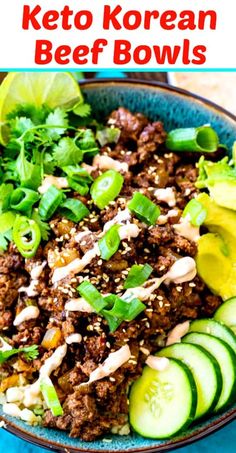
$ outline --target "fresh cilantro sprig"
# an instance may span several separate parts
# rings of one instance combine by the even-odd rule
[[[33,360],[38,357],[39,354],[38,347],[37,345],[32,345],[32,346],[15,349],[13,349],[5,351],[0,351],[0,364],[2,364],[10,358],[15,355],[21,353],[23,353],[25,358],[28,360]]]

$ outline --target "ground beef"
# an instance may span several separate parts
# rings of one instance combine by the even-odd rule
[[[15,372],[12,366],[16,363],[23,368],[27,380],[32,383],[38,376],[38,371],[47,358],[51,356],[56,346],[47,351],[41,344],[46,329],[57,327],[62,332],[58,344],[64,344],[69,334],[80,333],[83,341],[69,345],[66,358],[51,376],[64,410],[64,416],[55,417],[47,410],[43,421],[44,426],[69,431],[71,436],[91,441],[127,423],[128,407],[127,393],[130,384],[141,375],[146,358],[145,350],[154,353],[163,345],[170,329],[180,322],[203,316],[211,316],[220,304],[222,300],[210,292],[202,280],[197,275],[192,281],[177,285],[163,283],[145,303],[146,309],[132,322],[123,322],[114,332],[110,332],[106,320],[100,313],[65,312],[65,305],[69,300],[80,297],[76,288],[83,280],[90,280],[102,294],[123,294],[125,280],[132,265],[148,263],[153,267],[151,278],[158,278],[165,274],[176,260],[184,256],[196,256],[196,244],[177,234],[173,226],[179,219],[186,204],[196,193],[195,182],[197,177],[194,156],[182,153],[178,155],[166,150],[164,144],[166,135],[161,122],[150,123],[143,114],[134,114],[121,107],[110,115],[108,124],[122,129],[118,143],[103,147],[101,152],[128,164],[129,170],[124,174],[124,183],[119,197],[101,212],[92,202],[88,193],[83,197],[73,194],[89,207],[91,214],[77,224],[57,216],[50,221],[52,233],[48,242],[39,249],[35,258],[25,261],[11,244],[7,253],[0,255],[0,329],[8,338],[14,348],[35,344],[39,345],[39,357],[29,363],[23,357],[19,360],[17,356],[2,368],[5,375]],[[164,225],[147,226],[132,215],[132,221],[138,225],[140,232],[137,238],[121,241],[118,251],[108,261],[95,257],[89,265],[77,275],[69,276],[53,286],[51,278],[55,266],[63,266],[84,255],[98,239],[105,223],[112,219],[122,210],[135,191],[139,191],[156,204],[155,189],[172,187],[176,195],[176,214],[167,217]],[[79,385],[87,382],[91,373],[113,352],[126,344],[130,345],[131,359],[111,375],[89,385]],[[20,287],[29,285],[32,268],[44,261],[48,261],[36,284],[37,295],[29,298],[27,294],[17,292]],[[12,324],[17,313],[31,303],[37,304],[40,310],[39,318],[25,322],[16,328]],[[166,215],[170,209],[165,202],[159,202],[161,214]],[[76,239],[76,234],[87,231],[80,241]],[[96,178],[100,172],[96,170],[91,174]]]

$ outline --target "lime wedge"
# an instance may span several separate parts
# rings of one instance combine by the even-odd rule
[[[5,123],[7,114],[14,110],[17,105],[21,104],[32,104],[38,106],[46,104],[51,108],[61,107],[70,108],[83,100],[81,92],[78,84],[74,77],[70,73],[46,72],[37,73],[23,72],[16,73],[12,72],[7,75],[0,87],[0,141],[4,146],[8,140],[8,129]]]

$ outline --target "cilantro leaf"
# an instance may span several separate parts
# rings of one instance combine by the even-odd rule
[[[44,123],[47,117],[51,110],[48,106],[44,105],[37,106],[32,104],[27,104],[28,103],[21,105],[22,104],[17,105],[16,108],[7,115],[7,119],[9,120],[13,119],[17,117],[23,117],[30,118],[35,125],[39,125]]]
[[[0,364],[4,364],[3,363],[14,355],[18,354],[19,353],[24,353],[25,358],[28,360],[34,360],[39,355],[38,346],[36,345],[31,345],[33,346],[19,348],[17,349],[12,349],[4,351],[0,351]]]
[[[31,129],[35,126],[31,119],[26,117],[16,117],[9,122],[10,130],[10,137],[13,137],[18,138],[27,131]],[[27,140],[29,141],[33,141],[34,137],[34,133],[31,130],[27,136]]]
[[[50,231],[51,230],[49,224],[43,221],[40,216],[36,210],[34,210],[32,215],[32,219],[36,222],[40,229],[42,239],[46,241],[49,239]]]
[[[78,138],[76,142],[79,147],[82,151],[84,156],[85,153],[91,157],[92,157],[98,153],[99,151],[95,138],[93,131],[90,129],[83,129],[85,130],[80,130],[79,133]]]
[[[14,188],[12,184],[6,184],[4,183],[0,185],[0,214],[5,211],[8,210],[10,203],[10,198],[12,191],[13,193]]]
[[[73,113],[78,116],[83,117],[81,118],[88,117],[90,115],[91,111],[91,106],[89,104],[83,103],[78,103],[73,109]]]
[[[62,127],[58,127],[46,128],[44,132],[47,136],[53,140],[57,140],[61,137],[60,136],[64,134],[68,126],[68,121],[66,112],[60,108],[56,108],[54,111],[49,114],[46,120],[45,124],[48,126],[60,126]]]
[[[63,137],[59,142],[54,148],[53,157],[58,167],[62,167],[76,164],[82,160],[82,153],[81,149],[77,146],[76,146],[75,142],[72,138],[68,137]]]

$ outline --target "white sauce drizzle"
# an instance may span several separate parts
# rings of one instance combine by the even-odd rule
[[[99,154],[95,156],[93,160],[93,166],[98,168],[102,170],[106,170],[113,169],[119,172],[127,172],[128,170],[128,164],[124,162],[121,162],[110,157],[109,156],[101,155],[100,156]]]
[[[77,343],[81,343],[82,339],[82,338],[81,334],[77,333],[76,333],[69,335],[66,339],[66,343],[70,345],[70,344]]]
[[[31,271],[30,273],[31,279],[30,285],[27,287],[20,287],[18,291],[19,292],[24,292],[26,293],[28,297],[34,297],[38,295],[39,294],[36,288],[39,282],[39,280],[38,280],[43,271],[43,270],[47,263],[45,260],[44,262],[40,264],[35,266]]]
[[[185,238],[191,241],[196,242],[199,240],[200,236],[199,227],[193,226],[190,221],[189,216],[188,214],[187,216],[181,218],[179,223],[174,225],[173,226],[174,229],[176,233]]]
[[[167,223],[169,218],[175,217],[178,216],[178,210],[174,209],[173,209],[169,211],[168,212],[166,215],[161,215],[159,216],[157,221],[158,225],[163,225]]]
[[[122,224],[123,222],[127,222],[131,220],[131,214],[128,208],[125,209],[120,211],[119,211],[115,217],[109,221],[105,223],[103,230],[103,232],[105,232],[109,230],[112,226],[118,224]]]
[[[196,276],[197,272],[196,268],[196,264],[193,258],[189,257],[183,257],[176,261],[171,267],[168,272],[161,277],[147,280],[142,286],[128,289],[121,298],[130,301],[133,297],[137,297],[143,301],[147,300],[154,291],[159,288],[162,283],[169,284],[171,281],[177,284],[180,284],[192,280]]]
[[[99,247],[97,241],[91,250],[85,253],[82,259],[78,258],[69,263],[68,265],[61,267],[55,269],[52,276],[52,283],[54,284],[71,274],[76,274],[82,271],[96,256],[100,256],[100,252]],[[121,226],[118,232],[121,240],[128,239],[128,240],[133,237],[135,238],[139,235],[140,230],[136,224],[127,223],[127,224]],[[106,231],[106,223],[104,226],[103,233],[107,232]],[[127,215],[126,211],[124,219]],[[117,214],[116,219],[117,219]]]
[[[177,204],[176,203],[175,193],[173,189],[174,188],[168,187],[167,188],[163,188],[157,189],[155,190],[154,194],[159,201],[162,201],[168,204],[168,206],[173,207]]]
[[[35,404],[40,404],[41,400],[40,395],[40,382],[42,378],[46,377],[50,377],[51,373],[58,368],[61,364],[67,352],[67,344],[58,347],[50,357],[46,359],[39,371],[39,378],[34,384],[24,387],[24,394],[23,405],[26,407],[30,407]]]
[[[158,371],[163,371],[169,366],[169,362],[168,358],[164,357],[159,357],[151,355],[146,359],[146,361],[145,363],[151,368]]]
[[[131,355],[131,353],[130,349],[128,345],[125,345],[118,350],[114,352],[109,354],[106,360],[93,371],[91,373],[88,382],[79,385],[86,385],[110,375],[130,359]]]
[[[11,350],[12,348],[12,346],[8,343],[1,337],[0,338],[0,351],[4,352],[5,351]]]
[[[66,301],[65,307],[64,307],[66,311],[78,312],[82,312],[91,313],[95,312],[92,307],[85,299],[81,297],[81,298],[74,299],[70,299],[67,303]]]
[[[41,186],[39,186],[38,191],[40,194],[44,194],[50,187],[52,185],[59,189],[68,188],[69,186],[67,179],[68,178],[62,177],[58,177],[50,175],[46,175],[43,181],[42,182]]]
[[[177,343],[179,343],[181,342],[181,338],[187,334],[189,330],[190,324],[190,322],[189,321],[185,321],[185,322],[178,324],[169,332],[166,343],[167,346]]]
[[[16,316],[14,321],[13,324],[14,326],[18,326],[24,322],[32,319],[36,319],[39,317],[40,313],[40,311],[38,307],[31,305],[25,308]]]

